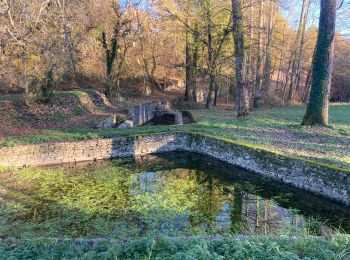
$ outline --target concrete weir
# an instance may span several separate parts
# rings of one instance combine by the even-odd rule
[[[270,152],[198,134],[186,133],[175,133],[173,134],[158,134],[127,137],[121,137],[83,141],[56,143],[47,143],[0,148],[0,166],[10,167],[17,166],[34,166],[49,165],[73,162],[107,159],[111,158],[143,155],[176,151],[184,151],[200,153],[248,170],[252,172],[314,193],[350,206],[350,172],[345,171],[309,161],[277,154]]]

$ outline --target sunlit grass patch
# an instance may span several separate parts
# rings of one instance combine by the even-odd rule
[[[336,104],[330,106],[330,119],[331,127],[327,128],[311,127],[305,127],[301,126],[301,122],[306,109],[306,106],[296,106],[278,107],[257,111],[253,111],[248,118],[236,118],[236,112],[232,111],[215,109],[211,110],[200,109],[191,111],[197,122],[193,124],[181,126],[146,126],[128,129],[118,129],[114,128],[108,129],[95,130],[80,128],[49,130],[44,130],[40,131],[34,135],[13,138],[9,137],[1,142],[0,145],[7,146],[30,143],[70,141],[103,138],[109,138],[121,136],[133,136],[146,134],[184,132],[201,133],[210,135],[218,138],[222,137],[237,142],[253,145],[258,148],[270,151],[277,151],[298,157],[314,160],[328,164],[334,164],[340,167],[349,168],[349,164],[348,159],[344,159],[350,151],[350,116],[348,116],[350,109],[350,103]],[[88,95],[85,92],[81,95]]]

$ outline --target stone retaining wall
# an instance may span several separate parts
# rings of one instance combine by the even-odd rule
[[[350,205],[350,173],[316,164],[306,161],[292,158],[257,149],[247,147],[209,137],[194,134],[184,133],[179,133],[175,134],[163,134],[133,137],[121,137],[110,139],[94,140],[75,142],[53,143],[48,143],[33,145],[27,145],[5,148],[7,147],[0,148],[0,166],[20,166],[57,164],[71,162],[106,159],[110,158],[143,155],[154,153],[161,153],[175,151],[185,151],[201,153],[243,168],[253,172],[273,179],[320,195]]]
[[[151,121],[154,117],[154,112],[157,108],[157,103],[155,102],[147,102],[149,103],[138,104],[140,105],[135,105],[133,108],[133,118],[134,126],[141,126]]]

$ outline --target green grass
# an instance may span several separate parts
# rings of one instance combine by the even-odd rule
[[[296,238],[268,237],[261,238],[255,237],[234,237],[210,239],[196,238],[191,239],[187,238],[175,238],[143,239],[131,241],[108,241],[68,240],[64,241],[46,240],[29,240],[25,241],[7,240],[0,242],[0,254],[3,259],[265,259],[287,260],[296,259],[350,259],[350,236],[338,236],[328,240],[321,238],[306,237]]]
[[[87,96],[87,95],[95,93],[95,90],[89,89],[77,89],[75,90],[69,90],[56,92],[55,91],[54,96],[64,97],[68,95],[73,95],[81,98],[82,97]]]
[[[80,100],[81,106],[86,107],[84,108],[91,111],[96,108],[96,103],[95,105],[92,99],[92,98],[97,92],[96,90],[90,89],[76,89],[78,90],[74,90],[55,92],[53,96],[60,97],[74,96]],[[98,109],[104,110],[108,110],[108,106],[105,104],[101,102],[102,103],[98,104]],[[80,113],[84,111],[76,111],[78,116],[79,114]]]
[[[18,101],[22,96],[23,95],[15,94],[7,94],[5,95],[1,95],[0,97],[0,101]]]
[[[72,114],[75,116],[80,116],[84,114],[85,113],[85,109],[83,107],[79,106],[75,107],[72,109]]]
[[[45,142],[49,142],[70,141],[125,136],[131,136],[154,133],[175,132],[190,132],[201,133],[233,141],[240,144],[273,152],[291,156],[334,166],[344,169],[350,169],[350,116],[347,115],[350,110],[350,104],[335,104],[330,107],[330,121],[331,127],[327,128],[320,128],[304,127],[300,125],[303,116],[305,112],[305,106],[300,106],[280,107],[268,110],[256,111],[252,112],[248,118],[238,119],[235,116],[235,112],[223,110],[193,110],[192,112],[198,123],[181,126],[146,126],[138,128],[126,129],[111,129],[95,130],[83,129],[43,130],[33,135],[13,138],[9,137],[0,144],[4,146],[11,146],[21,144],[31,144]]]

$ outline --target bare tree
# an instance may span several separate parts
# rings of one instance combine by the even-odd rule
[[[28,76],[27,69],[27,64],[28,56],[32,50],[29,47],[29,45],[34,42],[34,35],[40,28],[39,24],[41,24],[42,20],[43,14],[51,0],[41,1],[39,5],[32,6],[24,0],[20,1],[3,0],[3,5],[4,9],[1,13],[5,18],[4,30],[7,34],[11,40],[12,44],[16,46],[18,50],[18,55],[21,61],[21,71],[22,85],[25,91],[25,96],[28,96],[29,92]]]
[[[71,16],[69,14],[70,8],[74,8],[70,6],[69,5],[74,1],[62,0],[56,0],[60,11],[61,24],[63,32],[64,45],[67,53],[68,63],[70,70],[73,82],[75,83],[77,79],[76,58],[72,35],[70,24],[70,20]]]
[[[299,27],[297,32],[297,36],[295,41],[295,45],[293,49],[292,56],[291,73],[290,77],[290,81],[288,97],[288,102],[293,104],[295,97],[295,93],[298,88],[299,90],[299,85],[302,72],[300,70],[304,51],[305,37],[305,33],[308,14],[309,6],[309,0],[303,0],[302,9],[300,16]]]

